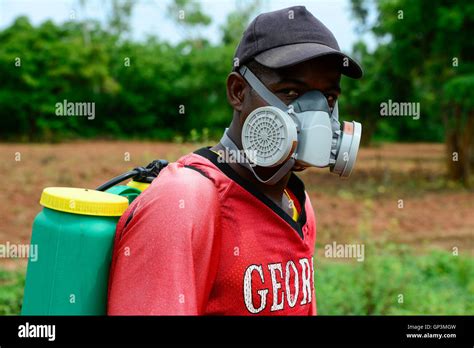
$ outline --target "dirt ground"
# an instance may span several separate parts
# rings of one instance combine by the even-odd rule
[[[474,254],[474,192],[463,189],[455,183],[447,183],[444,179],[444,148],[442,144],[391,144],[379,147],[361,150],[352,176],[346,180],[340,179],[325,169],[311,169],[301,174],[316,213],[319,244],[356,241],[366,238],[372,238],[409,244],[421,249],[434,246],[448,250],[457,247],[460,253]],[[0,144],[0,177],[3,184],[3,198],[0,202],[0,243],[29,243],[32,221],[41,208],[38,202],[43,188],[50,186],[68,186],[94,188],[109,179],[133,167],[146,164],[154,159],[162,158],[172,161],[202,145],[146,142],[93,141],[61,144]],[[0,259],[0,266],[11,267],[24,267],[24,261]]]

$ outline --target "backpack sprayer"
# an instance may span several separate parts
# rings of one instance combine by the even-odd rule
[[[137,167],[108,181],[94,190],[81,188],[49,187],[43,190],[40,201],[43,209],[36,217],[33,224],[31,244],[38,246],[38,257],[34,260],[30,258],[28,263],[22,310],[22,315],[106,315],[108,280],[116,225],[120,217],[137,196],[146,189],[168,163],[164,160],[155,160],[145,167]],[[132,179],[125,185],[117,185],[127,179]]]

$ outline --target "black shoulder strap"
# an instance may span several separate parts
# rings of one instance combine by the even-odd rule
[[[198,168],[191,165],[184,165],[185,168],[188,168],[193,170],[199,173],[205,177],[210,180],[210,178],[205,172]],[[129,223],[133,217],[134,211],[134,210],[129,214],[123,228],[124,230]]]

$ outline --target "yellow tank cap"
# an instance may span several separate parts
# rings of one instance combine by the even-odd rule
[[[126,185],[130,187],[135,188],[143,192],[144,191],[151,185],[148,183],[144,183],[131,180]]]
[[[124,197],[91,189],[60,187],[48,187],[43,190],[40,201],[41,205],[48,208],[59,211],[76,214],[99,216],[121,216],[128,207],[128,199]]]

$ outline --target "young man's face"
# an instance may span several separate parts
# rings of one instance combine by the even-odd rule
[[[340,59],[330,55],[321,57],[301,63],[291,67],[277,70],[268,70],[258,76],[262,83],[287,105],[305,93],[312,90],[320,90],[326,97],[331,110],[341,92],[340,85],[341,72],[340,74]],[[265,101],[253,90],[246,84],[246,90],[240,106],[240,125],[242,126],[250,113],[259,107],[267,105]],[[300,165],[295,165],[293,171],[299,171],[306,168]]]

